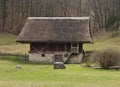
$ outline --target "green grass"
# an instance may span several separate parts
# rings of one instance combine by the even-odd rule
[[[6,33],[2,33],[4,32],[0,33],[0,52],[13,53],[28,53],[29,49],[29,45],[27,44],[22,44],[16,43],[16,40],[17,36],[12,34]]]
[[[17,44],[16,41],[16,35],[11,34],[7,33],[2,33],[4,32],[0,33],[0,45],[6,45]]]
[[[112,48],[116,50],[120,51],[120,36],[116,36],[118,37],[105,37],[104,39],[104,37],[100,39],[94,39],[93,43],[94,41],[94,44],[85,44],[84,47],[85,51],[92,51],[97,50],[101,50],[109,48]]]
[[[9,60],[5,59],[1,58],[3,59],[0,59],[0,87],[119,87],[120,83],[120,71],[108,70],[99,69],[85,68],[84,66],[84,68],[79,65],[66,65],[66,69],[59,70],[55,70],[53,69],[53,65],[47,65],[35,64],[22,62],[14,59]],[[14,68],[16,67],[15,66],[18,64],[22,65],[23,68],[18,70]]]
[[[120,85],[120,71],[108,70],[98,69],[86,68],[79,65],[66,65],[66,69],[60,70],[55,70],[53,69],[53,65],[46,65],[38,64],[28,63],[21,61],[16,60],[16,58],[12,57],[12,59],[0,58],[0,87],[119,87]],[[16,44],[15,40],[17,36],[5,33],[0,33],[0,51],[4,52],[8,52],[27,53],[29,50],[29,45],[27,44]],[[88,44],[84,45],[84,47],[85,51],[92,50],[100,50],[108,48],[114,48],[119,51],[120,51],[120,37],[118,36],[116,37],[112,37],[102,38],[98,40],[94,40],[94,44]],[[18,70],[16,69],[15,68],[16,64],[17,66],[18,64],[22,65],[23,69]]]

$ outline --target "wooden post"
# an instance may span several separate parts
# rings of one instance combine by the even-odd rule
[[[58,43],[56,44],[57,46],[57,53],[58,51]]]
[[[65,52],[67,52],[67,44],[66,42],[64,46],[65,48]]]

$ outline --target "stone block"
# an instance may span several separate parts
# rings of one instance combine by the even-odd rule
[[[54,69],[65,69],[65,66],[63,62],[54,62]]]

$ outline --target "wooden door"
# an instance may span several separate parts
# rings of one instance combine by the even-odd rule
[[[63,62],[63,55],[61,54],[55,54],[54,57],[54,62]]]

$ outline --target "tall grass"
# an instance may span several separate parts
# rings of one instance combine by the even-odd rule
[[[16,40],[17,36],[12,34],[6,33],[0,33],[0,52],[13,53],[24,53],[22,54],[27,53],[28,53],[29,49],[29,45],[28,44],[24,44],[16,43]]]
[[[112,48],[115,49],[120,52],[120,36],[116,37],[109,37],[100,39],[96,39],[94,40],[94,44],[85,44],[84,47],[85,51],[90,51],[93,50],[91,51],[98,50],[103,50],[108,48]]]

